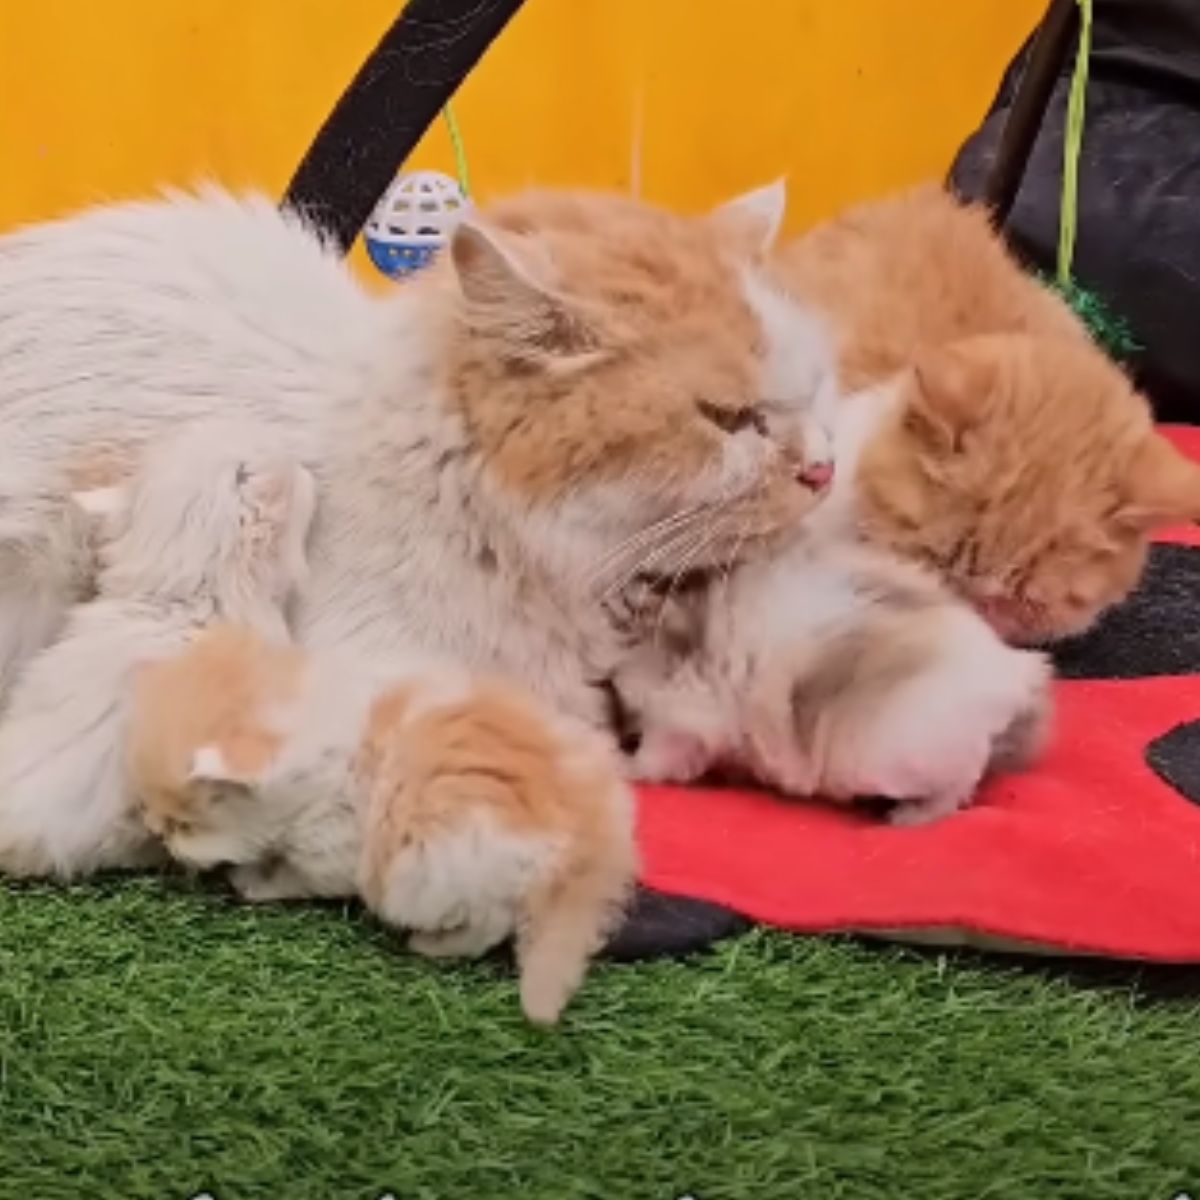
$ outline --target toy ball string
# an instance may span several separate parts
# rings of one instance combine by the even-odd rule
[[[443,109],[443,113],[450,140],[455,162],[455,169],[459,185],[464,196],[469,199],[471,195],[469,170],[465,146],[452,102],[447,101]]]
[[[1080,10],[1080,40],[1069,92],[1064,132],[1063,177],[1060,207],[1056,273],[1050,282],[1072,308],[1096,341],[1118,361],[1129,361],[1141,348],[1126,320],[1111,310],[1101,297],[1077,283],[1072,274],[1078,229],[1079,171],[1085,122],[1092,36],[1093,0],[1076,0]]]

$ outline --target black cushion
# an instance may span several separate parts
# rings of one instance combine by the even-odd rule
[[[1128,323],[1141,348],[1130,365],[1163,420],[1200,422],[1200,337],[1196,334],[1200,300],[1200,3],[1195,0],[1096,0],[1093,49],[1086,124],[1080,168],[1079,227],[1074,273],[1078,282],[1096,293]],[[1008,232],[1015,249],[1033,265],[1051,270],[1056,256],[1061,191],[1064,119],[1073,53],[1060,79],[1009,221]],[[950,179],[957,191],[970,198],[981,197],[1028,46],[1009,67],[989,116],[958,154]]]

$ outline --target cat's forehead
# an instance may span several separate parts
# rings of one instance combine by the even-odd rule
[[[817,313],[779,290],[753,268],[743,268],[739,273],[743,292],[760,330],[761,366],[764,398],[785,403],[802,404],[815,416],[823,420],[832,420],[836,403],[836,363],[834,343],[830,329]]]

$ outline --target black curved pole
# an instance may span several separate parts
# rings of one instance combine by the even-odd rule
[[[410,0],[367,59],[323,125],[290,182],[282,204],[303,216],[347,252],[381,196],[437,115],[521,5],[524,0]]]
[[[1079,26],[1078,0],[1052,0],[1034,39],[1002,131],[996,155],[985,185],[984,198],[998,227],[1004,226],[1017,196],[1036,140],[1043,123],[1054,88],[1065,67],[1071,47],[1077,41]]]

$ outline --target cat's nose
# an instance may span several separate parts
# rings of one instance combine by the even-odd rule
[[[832,461],[823,461],[804,465],[797,473],[796,478],[799,483],[808,489],[816,493],[824,492],[831,486],[835,476],[835,468]]]

